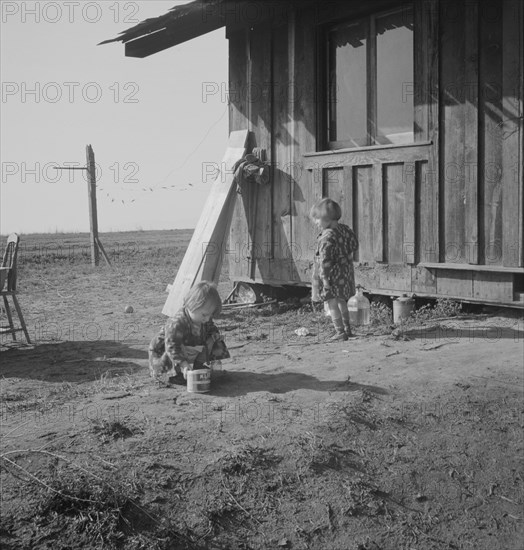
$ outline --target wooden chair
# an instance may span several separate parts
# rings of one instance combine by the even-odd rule
[[[16,294],[17,270],[17,257],[19,241],[19,234],[13,233],[8,236],[7,243],[0,269],[0,293],[3,299],[6,313],[9,324],[9,328],[0,327],[0,334],[11,334],[14,341],[16,341],[16,332],[23,331],[27,341],[30,345],[31,343],[25,322]],[[11,296],[15,308],[22,328],[15,328],[11,311],[7,297]]]

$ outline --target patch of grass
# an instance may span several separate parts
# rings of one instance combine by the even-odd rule
[[[424,324],[438,319],[450,317],[456,317],[462,313],[462,304],[456,301],[447,299],[437,299],[435,303],[426,304],[414,311],[406,323],[413,324]]]
[[[395,325],[392,335],[396,340],[402,339],[409,340],[418,327],[431,325],[435,329],[441,327],[437,322],[447,319],[460,316],[462,312],[462,303],[447,299],[439,299],[434,302],[427,303],[412,312],[408,318],[401,319],[399,323]]]
[[[253,335],[249,334],[245,336],[245,339],[249,341],[263,341],[268,339],[268,334],[264,332],[260,332],[260,333]]]
[[[76,537],[82,538],[87,547],[108,545],[113,546],[124,541],[126,536],[139,527],[137,519],[142,520],[141,528],[152,528],[152,521],[147,515],[138,513],[138,508],[128,493],[124,490],[115,490],[108,485],[81,477],[77,479],[66,478],[56,482],[51,485],[55,492],[44,498],[38,507],[35,522],[38,527],[49,532],[56,531],[63,533],[67,530],[72,531]]]
[[[137,380],[136,376],[131,373],[126,372],[117,374],[106,371],[92,385],[93,392],[100,393],[118,391],[132,393],[136,390],[144,386],[145,384],[143,380]]]
[[[278,308],[277,312],[280,314],[285,313],[289,311],[296,311],[300,310],[303,306],[301,303],[299,298],[290,298],[277,303]]]
[[[312,457],[310,468],[317,473],[323,473],[329,470],[349,470],[363,472],[364,468],[357,459],[358,455],[356,452],[350,449],[341,448],[337,445],[331,445],[318,449]]]
[[[272,451],[265,449],[250,446],[246,446],[235,452],[231,452],[221,460],[221,471],[226,474],[233,475],[243,475],[258,470],[262,470],[276,465],[281,460]]]
[[[370,319],[372,327],[379,327],[388,326],[388,327],[392,324],[393,320],[392,308],[385,303],[381,301],[379,302],[372,302],[370,305]]]
[[[12,402],[23,401],[25,398],[24,394],[20,393],[21,392],[15,393],[7,391],[3,392],[0,398],[2,402]]]
[[[345,500],[343,508],[343,514],[350,516],[376,516],[385,513],[385,503],[382,497],[383,493],[373,484],[363,476],[358,476],[357,478],[346,481],[343,485],[346,492],[345,496]]]
[[[115,420],[111,421],[105,419],[101,420],[97,420],[93,421],[92,431],[99,436],[104,443],[110,441],[129,438],[137,434],[142,434],[143,430],[135,426],[128,426],[123,422]]]
[[[461,303],[450,299],[439,299],[425,304],[413,311],[409,318],[401,321],[397,326],[401,328],[430,323],[432,321],[444,318],[459,316],[463,312],[463,307]],[[393,311],[389,299],[381,296],[373,299],[370,305],[370,312],[371,328],[381,328],[388,332],[394,327],[393,322]]]
[[[237,530],[239,521],[237,519],[238,513],[241,512],[238,508],[232,501],[228,500],[227,495],[222,494],[218,495],[213,494],[208,496],[204,508],[204,515],[210,523],[212,528],[216,533],[218,529],[226,530],[232,527]]]
[[[174,523],[145,508],[141,501],[145,490],[138,477],[139,472],[123,463],[109,471],[93,467],[89,470],[61,456],[44,451],[33,451],[34,460],[24,461],[28,464],[37,463],[38,469],[33,465],[31,472],[22,466],[24,459],[15,462],[9,458],[4,458],[10,465],[9,471],[23,481],[34,482],[39,490],[31,491],[32,500],[28,515],[20,516],[20,511],[13,507],[3,513],[4,528],[1,534],[2,542],[7,537],[14,540],[20,537],[29,542],[27,546],[16,546],[20,548],[63,548],[97,550],[101,548],[112,550],[122,549],[139,550],[202,550],[201,546],[191,532],[173,527]],[[52,460],[45,468],[43,460],[47,458]],[[58,466],[61,462],[65,462],[65,467]]]
[[[46,538],[53,540],[58,536],[62,541],[71,541],[71,548],[97,549],[101,548],[114,549],[126,548],[132,550],[166,550],[170,549],[191,550],[200,548],[197,542],[191,540],[191,536],[177,531],[151,514],[139,504],[138,495],[128,486],[114,488],[103,482],[88,482],[84,479],[66,479],[54,484],[54,489],[60,491],[42,499],[33,523],[41,537],[44,532]]]

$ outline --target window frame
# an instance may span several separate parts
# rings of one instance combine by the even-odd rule
[[[317,116],[318,127],[320,131],[318,142],[323,150],[332,151],[386,146],[393,147],[400,147],[413,145],[419,141],[416,129],[416,103],[413,104],[413,140],[405,143],[383,145],[377,139],[377,62],[376,19],[397,13],[406,8],[411,10],[413,21],[413,85],[415,82],[417,73],[416,36],[417,30],[416,1],[400,2],[398,5],[377,10],[356,14],[324,25],[320,34],[321,38],[318,50],[318,61],[321,69],[317,92],[321,107],[318,111]],[[366,145],[355,144],[353,140],[330,140],[331,107],[330,100],[330,60],[329,33],[352,22],[365,20],[367,24],[366,51]]]

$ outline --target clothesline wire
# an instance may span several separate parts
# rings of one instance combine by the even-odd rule
[[[213,129],[222,119],[228,110],[230,104],[226,104],[226,106],[220,117],[209,127],[204,136],[194,149],[188,154],[182,164],[172,169],[163,180],[158,183],[160,184],[164,183],[176,170],[180,170],[184,167],[191,156],[197,151],[207,138]]]
[[[163,179],[152,185],[146,185],[146,189],[140,182],[136,182],[142,187],[138,189],[130,187],[118,186],[120,187],[111,186],[112,191],[113,190],[117,189],[130,192],[138,192],[142,191],[151,192],[160,189],[167,189],[179,187],[178,185],[162,186],[162,185],[174,172],[183,168],[191,157],[201,146],[205,141],[215,126],[217,126],[228,110],[230,104],[226,104],[226,106],[220,117],[208,128],[204,136],[191,152],[189,153],[181,164],[173,168]],[[97,185],[97,189],[107,191],[106,183],[101,186]],[[190,182],[189,186],[194,186]],[[106,195],[109,196],[109,195],[106,191]]]
[[[135,192],[146,191],[152,192],[159,189],[165,189],[167,190],[178,186],[172,185],[167,187],[161,186],[175,171],[183,168],[191,157],[201,146],[214,128],[223,118],[229,108],[229,104],[226,104],[226,106],[220,117],[208,128],[204,136],[196,146],[186,157],[182,164],[172,169],[162,180],[151,186],[147,186],[147,189],[143,187],[140,189],[135,189],[127,187],[120,187],[121,190]],[[135,201],[134,199],[130,201],[125,201],[121,199],[117,199],[112,195],[106,192],[106,197],[111,199],[111,202],[118,200],[124,204]],[[101,187],[98,189],[102,190],[105,188]],[[189,185],[192,186],[191,182]]]

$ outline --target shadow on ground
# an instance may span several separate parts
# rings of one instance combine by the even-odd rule
[[[502,340],[510,340],[516,342],[520,342],[524,341],[524,331],[520,330],[518,322],[516,320],[514,326],[504,326],[487,324],[483,326],[468,326],[463,323],[449,323],[423,327],[396,329],[409,338],[425,340],[429,343],[444,343],[465,341],[476,342],[484,341],[489,342],[494,342]]]
[[[383,388],[376,386],[360,384],[349,381],[332,380],[324,381],[313,376],[301,373],[283,373],[271,374],[251,373],[243,371],[228,371],[213,377],[211,393],[213,396],[228,397],[235,397],[257,392],[267,392],[277,394],[283,394],[294,390],[305,389],[324,392],[333,391],[367,391],[371,393],[384,395],[389,393]]]
[[[29,348],[10,349],[1,353],[0,375],[4,378],[21,378],[39,380],[51,382],[87,382],[99,379],[102,375],[113,376],[136,373],[147,367],[147,351],[132,348],[119,342],[111,341],[74,341],[49,344],[42,344]]]

